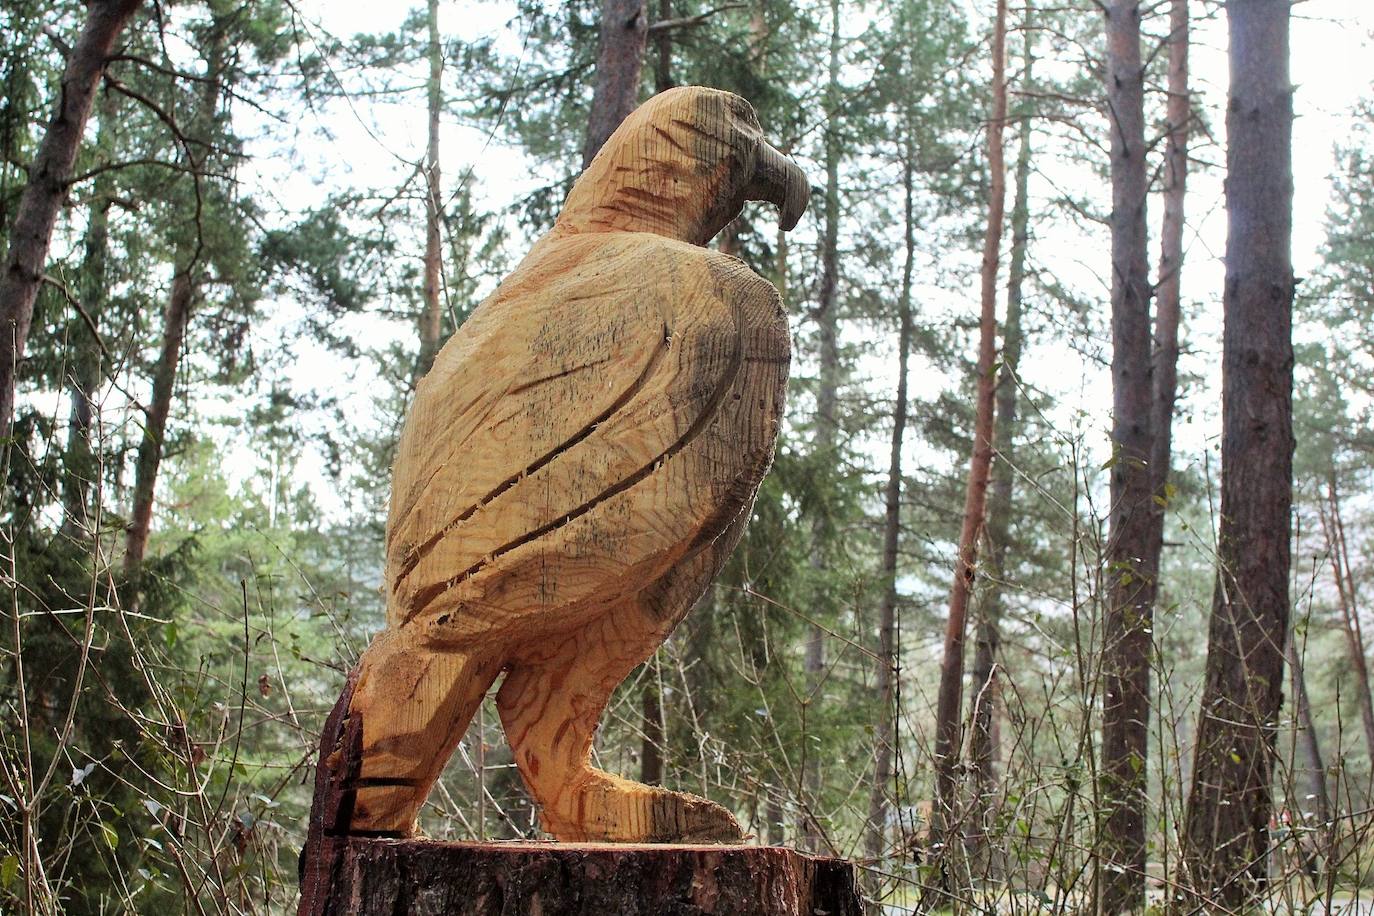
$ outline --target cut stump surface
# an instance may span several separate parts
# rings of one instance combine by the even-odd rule
[[[781,847],[508,843],[455,843],[332,836],[321,841],[333,847],[325,857],[336,865],[331,882],[315,882],[306,874],[302,914],[341,916],[469,914],[473,916],[635,916],[859,916],[862,912],[853,865],[843,861],[811,856]]]

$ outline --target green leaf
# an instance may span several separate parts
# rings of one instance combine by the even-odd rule
[[[99,826],[105,843],[112,850],[116,850],[118,843],[118,835],[115,829],[106,822],[101,821]]]
[[[13,854],[8,854],[0,864],[0,886],[8,890],[14,883],[17,876],[19,863],[17,857]]]

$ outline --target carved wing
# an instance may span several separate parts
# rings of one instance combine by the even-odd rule
[[[739,306],[740,277],[703,249],[641,234],[598,234],[594,240],[572,239],[519,270],[514,293],[498,292],[441,352],[434,369],[421,383],[399,446],[388,532],[389,623],[424,618],[455,640],[540,612],[568,615],[649,583],[700,540],[717,536],[749,500],[771,457],[786,370],[786,327],[767,392],[749,391],[748,352],[758,347],[749,309]],[[763,310],[779,319],[776,291],[735,262],[754,282],[746,299],[753,303],[765,289]],[[720,423],[723,402],[738,402],[748,393],[751,399],[744,422]]]

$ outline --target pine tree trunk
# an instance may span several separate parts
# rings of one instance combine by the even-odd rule
[[[1187,887],[1225,907],[1244,910],[1266,886],[1276,729],[1282,702],[1284,647],[1288,632],[1293,439],[1292,418],[1293,355],[1291,323],[1294,282],[1291,258],[1292,192],[1292,89],[1288,72],[1290,5],[1287,0],[1231,0],[1227,5],[1231,60],[1226,193],[1229,228],[1224,299],[1222,476],[1217,580],[1209,629],[1209,643],[1194,770],[1183,839]]]
[[[1107,38],[1106,86],[1111,140],[1112,356],[1113,404],[1110,535],[1105,558],[1108,583],[1103,642],[1104,700],[1098,848],[1102,861],[1095,871],[1101,911],[1114,914],[1144,907],[1148,727],[1151,705],[1152,619],[1157,567],[1151,563],[1151,523],[1156,514],[1150,462],[1153,445],[1153,385],[1146,219],[1147,178],[1144,135],[1143,72],[1140,44],[1140,5],[1138,0],[1115,0],[1105,7]]]
[[[441,333],[441,217],[442,211],[441,170],[439,157],[442,102],[442,82],[443,58],[439,27],[438,0],[428,0],[428,15],[428,142],[424,169],[425,185],[426,241],[423,272],[423,303],[419,329],[420,345],[416,374],[417,381],[429,371],[439,348]]]
[[[1311,796],[1319,822],[1323,825],[1331,824],[1332,806],[1326,780],[1325,766],[1314,721],[1306,683],[1302,654],[1297,644],[1296,634],[1290,631],[1287,649],[1287,659],[1290,670],[1293,694],[1296,707],[1296,724],[1299,734],[1298,742],[1310,777]]]
[[[992,109],[987,128],[987,151],[989,179],[987,224],[982,256],[980,330],[976,377],[976,416],[957,559],[951,589],[937,699],[934,753],[936,777],[931,816],[931,839],[946,856],[957,844],[959,786],[956,770],[961,752],[962,690],[968,602],[976,579],[979,537],[983,527],[993,450],[995,397],[996,319],[997,280],[1005,207],[1005,177],[1003,135],[1007,112],[1005,66],[1007,2],[998,0],[992,44],[993,61]],[[946,863],[941,862],[939,882],[942,890],[949,890]]]
[[[824,140],[826,179],[821,246],[821,274],[819,299],[814,313],[817,325],[818,347],[818,372],[813,444],[815,453],[832,460],[838,443],[838,396],[840,377],[837,301],[838,277],[839,163],[842,152],[836,121],[839,117],[840,7],[838,0],[831,0],[829,54],[825,100],[826,115]],[[822,834],[816,815],[821,786],[820,760],[805,741],[802,750],[802,809],[798,830],[801,847],[812,852],[821,848]],[[808,707],[818,705],[825,668],[824,632],[816,625],[808,630],[804,660]],[[830,569],[829,543],[832,533],[824,516],[818,513],[812,527],[811,568],[822,589],[827,589]],[[826,603],[825,596],[817,596],[820,603]]]
[[[201,247],[200,228],[197,224],[194,237],[178,240],[173,257],[174,273],[164,317],[162,344],[153,370],[152,391],[143,416],[143,433],[137,452],[133,493],[126,536],[123,566],[126,583],[125,609],[135,609],[141,604],[143,589],[143,568],[151,526],[158,474],[165,449],[165,437],[185,336],[194,304],[199,292]],[[204,52],[206,65],[205,79],[193,121],[197,134],[208,137],[219,102],[225,40],[224,29],[217,22]],[[204,166],[204,153],[191,153],[185,165],[198,175]],[[191,150],[201,149],[201,144],[191,144]]]
[[[583,169],[587,166],[617,127],[637,107],[640,76],[646,47],[648,22],[645,0],[603,0],[600,30],[600,40],[593,95],[583,154]]]
[[[777,787],[770,787],[765,808],[765,817],[767,824],[767,842],[772,845],[780,845],[786,841],[786,818],[782,803],[781,793]],[[775,247],[774,283],[783,302],[787,302],[787,292],[789,277],[787,236],[779,225],[776,236]]]
[[[69,54],[58,89],[56,110],[28,171],[28,180],[19,202],[0,279],[0,439],[8,436],[13,419],[17,370],[22,360],[57,216],[66,198],[73,166],[106,61],[115,41],[139,6],[141,0],[92,0],[84,27]]]
[[[998,696],[994,670],[1000,647],[1000,632],[1014,492],[1014,447],[1017,416],[1019,365],[1023,344],[1021,317],[1029,231],[1029,185],[1033,127],[1031,106],[1024,102],[1020,107],[1019,144],[1015,169],[1006,308],[1002,338],[1002,364],[996,386],[994,445],[995,459],[992,469],[986,528],[987,558],[986,589],[981,598],[970,687],[971,730],[970,749],[974,799],[967,844],[976,861],[986,858],[988,825],[995,793],[997,749],[995,715]],[[1028,22],[1022,24],[1024,67],[1022,81],[1029,90],[1033,85],[1033,34]],[[980,870],[986,870],[988,863],[982,861]]]
[[[1371,698],[1366,649],[1362,634],[1358,597],[1350,566],[1334,472],[1328,476],[1325,498],[1326,504],[1319,511],[1329,559],[1338,591],[1342,616],[1342,629],[1345,636],[1351,669],[1356,681],[1356,698],[1360,713],[1368,758],[1374,762],[1374,702]]]
[[[140,607],[143,588],[142,571],[150,532],[157,478],[164,451],[166,427],[174,391],[176,376],[197,285],[190,272],[194,267],[184,246],[179,246],[175,261],[179,266],[173,280],[164,318],[163,337],[158,359],[154,367],[152,393],[144,415],[143,434],[137,453],[133,496],[125,542],[124,571],[127,584],[126,608],[131,610]]]
[[[641,713],[643,728],[641,748],[641,761],[640,782],[647,785],[662,785],[664,768],[663,749],[664,732],[662,704],[658,681],[658,661],[656,657],[649,661],[641,691]]]
[[[896,683],[900,673],[898,648],[895,642],[895,621],[898,596],[896,584],[901,523],[902,467],[902,450],[908,411],[908,368],[913,326],[911,297],[915,254],[914,169],[915,150],[911,148],[911,125],[909,121],[903,165],[904,236],[905,248],[901,288],[899,296],[898,373],[887,479],[884,492],[885,515],[882,554],[883,591],[879,611],[877,682],[879,716],[874,738],[874,778],[870,796],[867,853],[877,873],[883,872],[880,864],[887,851],[886,828],[890,806],[889,794],[893,789],[893,753]]]
[[[655,38],[656,53],[655,72],[655,93],[660,93],[676,86],[672,74],[672,40],[671,29],[658,29]],[[661,23],[673,19],[672,0],[659,0],[658,11],[658,18]]]
[[[1188,63],[1190,35],[1188,0],[1171,0],[1166,117],[1167,131],[1164,167],[1164,206],[1161,230],[1161,255],[1155,292],[1154,407],[1152,422],[1153,446],[1150,461],[1153,491],[1167,504],[1167,487],[1171,458],[1172,423],[1177,392],[1177,368],[1181,311],[1181,272],[1183,267],[1188,138],[1191,119],[1191,98]],[[1152,567],[1158,570],[1162,550],[1164,505],[1155,506],[1155,525],[1151,535]]]

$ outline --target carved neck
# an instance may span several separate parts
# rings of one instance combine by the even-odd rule
[[[648,232],[703,246],[740,212],[740,204],[720,200],[724,175],[701,174],[690,160],[637,158],[627,162],[634,150],[626,145],[611,155],[599,155],[575,184],[555,225],[562,232]]]

